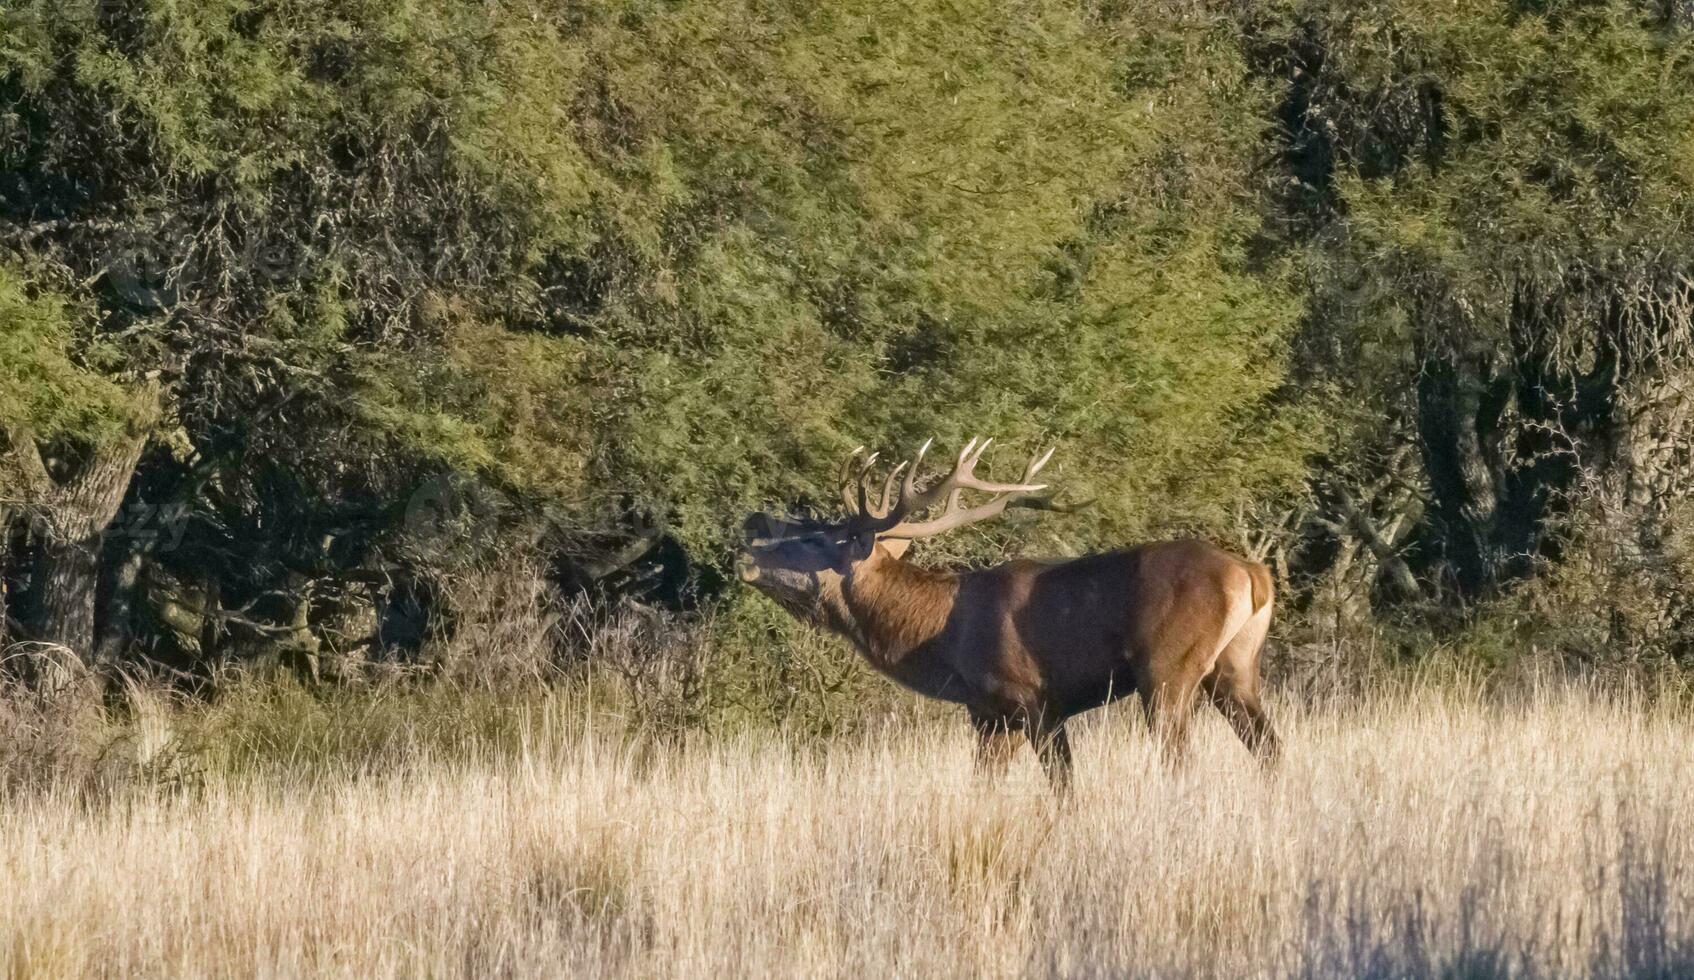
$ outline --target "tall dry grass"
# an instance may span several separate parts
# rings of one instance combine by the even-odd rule
[[[375,774],[366,767],[260,770],[99,794],[54,788],[13,795],[0,812],[0,968],[8,976],[150,975],[1205,976],[1329,977],[1694,976],[1694,724],[1682,708],[1567,690],[1528,697],[1516,708],[1435,690],[1383,694],[1325,708],[1278,711],[1289,754],[1279,773],[1262,776],[1215,718],[1202,725],[1189,769],[1163,772],[1132,708],[1110,709],[1077,735],[1078,791],[1068,807],[1055,808],[1027,751],[1003,785],[987,788],[973,776],[966,726],[921,720],[867,736],[805,744],[754,735],[644,744],[566,700],[534,712],[516,743],[418,752]]]

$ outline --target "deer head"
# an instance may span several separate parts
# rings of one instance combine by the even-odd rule
[[[873,502],[869,483],[879,455],[857,449],[844,461],[838,480],[845,516],[840,520],[784,518],[764,513],[750,513],[744,524],[744,538],[737,567],[740,578],[803,619],[839,627],[847,617],[843,604],[844,587],[882,561],[898,560],[912,541],[995,517],[1014,505],[1055,508],[1042,493],[1048,485],[1032,482],[1051,457],[1052,451],[1029,459],[1018,482],[998,483],[978,478],[973,471],[994,440],[973,440],[967,444],[948,473],[919,490],[919,472],[931,443],[927,441],[910,460],[893,468],[884,479],[880,494]],[[990,494],[988,500],[966,507],[963,498],[967,491]]]

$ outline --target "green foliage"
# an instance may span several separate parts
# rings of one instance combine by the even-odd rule
[[[1277,275],[1249,269],[1242,249],[1256,222],[1250,172],[1269,97],[1218,22],[1138,14],[1103,23],[1066,4],[947,4],[504,5],[330,0],[278,8],[234,0],[128,5],[39,2],[16,5],[0,68],[28,111],[9,122],[14,164],[84,173],[96,200],[54,202],[152,229],[227,227],[236,246],[270,234],[305,258],[272,283],[228,263],[229,243],[191,231],[180,245],[206,278],[183,277],[183,305],[260,338],[284,383],[323,403],[358,447],[477,472],[593,522],[627,494],[703,555],[754,505],[816,498],[838,455],[861,441],[903,450],[932,433],[951,443],[987,431],[1022,449],[1057,440],[1066,487],[1103,502],[1095,526],[1078,525],[1078,546],[1166,525],[1217,526],[1228,503],[1296,480],[1309,438],[1270,400],[1298,303]],[[279,393],[185,367],[176,386],[191,416],[250,417]],[[195,325],[187,318],[150,326],[129,357],[157,360]],[[298,435],[297,454],[322,453],[323,441],[295,424],[266,445],[273,456]]]
[[[96,438],[113,433],[127,415],[128,402],[121,388],[102,374],[77,362],[72,356],[73,338],[79,335],[77,309],[62,296],[35,288],[20,274],[0,264],[0,430],[19,425],[41,436],[73,435]]]
[[[1642,549],[1654,550],[1666,509],[1687,480],[1686,457],[1641,446],[1686,442],[1689,433],[1669,401],[1694,363],[1694,265],[1687,247],[1694,224],[1694,31],[1681,8],[1628,2],[1342,4],[1316,0],[1258,8],[1248,37],[1255,64],[1284,79],[1282,161],[1289,171],[1277,221],[1312,287],[1294,377],[1351,431],[1324,483],[1346,483],[1346,462],[1403,457],[1393,446],[1415,448],[1417,465],[1401,481],[1415,496],[1415,512],[1362,517],[1389,526],[1416,524],[1394,542],[1434,605],[1453,611],[1556,563],[1584,508],[1626,511]]]
[[[1383,493],[1409,511],[1292,523],[1291,559],[1321,565],[1358,520],[1400,528],[1393,544],[1430,592],[1488,593],[1505,565],[1526,571],[1558,550],[1543,531],[1578,484],[1569,446],[1624,446],[1613,410],[1687,345],[1694,162],[1694,52],[1682,14],[1622,0],[1511,5],[1290,0],[1247,6],[957,2],[509,3],[473,6],[447,0],[7,0],[0,19],[0,414],[47,434],[96,435],[125,416],[120,378],[157,377],[187,444],[147,457],[137,478],[148,500],[189,506],[188,536],[161,576],[238,609],[313,587],[345,595],[410,564],[414,491],[429,484],[497,486],[552,562],[620,551],[638,521],[664,524],[666,566],[707,581],[747,509],[829,504],[834,463],[855,444],[903,454],[933,435],[943,450],[985,433],[1002,441],[990,465],[1055,442],[1054,481],[1094,510],[1066,519],[1025,515],[946,544],[953,559],[1043,548],[1076,552],[1184,530],[1234,538],[1242,506],[1343,482],[1416,440],[1419,471]],[[428,572],[406,567],[404,588],[422,596]]]
[[[1286,15],[1283,44],[1319,47],[1323,62],[1302,82],[1309,98],[1305,122],[1334,138],[1330,209],[1345,218],[1346,236],[1321,239],[1326,247],[1341,246],[1342,282],[1319,279],[1324,288],[1348,292],[1360,316],[1334,323],[1335,330],[1371,331],[1370,320],[1396,310],[1417,329],[1467,351],[1496,349],[1535,311],[1531,332],[1558,354],[1592,357],[1604,320],[1652,331],[1653,307],[1686,271],[1686,243],[1694,225],[1694,35],[1630,2],[1548,3],[1529,10],[1490,4],[1297,5]],[[1359,269],[1370,269],[1369,289],[1352,280]]]

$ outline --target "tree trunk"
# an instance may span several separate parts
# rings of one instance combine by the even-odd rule
[[[98,592],[102,537],[117,515],[147,439],[147,432],[133,432],[97,449],[81,471],[58,487],[43,510],[40,567],[35,593],[37,605],[37,630],[40,639],[67,646],[90,664],[95,658],[96,597]]]
[[[1502,361],[1497,354],[1425,358],[1416,391],[1418,439],[1430,492],[1430,523],[1440,578],[1463,600],[1487,599],[1506,583],[1535,572],[1552,507],[1578,475],[1573,450],[1586,424],[1583,405],[1563,393],[1572,389],[1572,380],[1549,369],[1546,357],[1530,346],[1513,347],[1510,359]]]
[[[33,638],[69,648],[88,665],[97,662],[96,599],[99,587],[102,538],[119,511],[156,417],[156,400],[124,434],[96,447],[70,477],[56,481],[49,473],[32,436],[26,432],[12,432],[12,449],[25,472],[27,504],[39,544],[39,559],[31,584]]]
[[[1497,485],[1487,452],[1486,431],[1499,412],[1484,371],[1455,359],[1434,357],[1426,359],[1417,386],[1417,416],[1419,444],[1432,498],[1431,514],[1438,534],[1440,558],[1460,596],[1469,598],[1486,594],[1493,588],[1495,571],[1490,538],[1497,501]]]
[[[43,542],[36,575],[32,587],[35,603],[35,630],[37,639],[68,647],[87,663],[93,661],[95,600],[99,569],[97,540],[45,538]]]
[[[13,511],[4,504],[0,504],[0,648],[4,647],[10,640],[10,606],[9,597],[11,554],[10,555]]]
[[[101,584],[97,600],[100,605],[96,621],[98,637],[95,647],[95,660],[104,665],[114,665],[121,662],[132,639],[137,594],[143,563],[143,553],[125,545],[106,561],[107,578]]]

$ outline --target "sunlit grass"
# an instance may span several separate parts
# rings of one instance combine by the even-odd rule
[[[321,765],[206,773],[98,794],[54,788],[15,795],[0,813],[0,967],[11,976],[106,975],[738,975],[1677,976],[1694,972],[1693,726],[1684,710],[1574,691],[1544,694],[1506,708],[1480,698],[1423,690],[1309,710],[1277,705],[1289,755],[1280,772],[1262,775],[1217,719],[1202,724],[1189,768],[1163,771],[1132,707],[1107,711],[1077,734],[1077,795],[1056,807],[1027,751],[999,787],[974,776],[966,725],[912,720],[880,733],[811,744],[755,734],[646,743],[568,697],[537,704],[515,724],[386,756],[388,768],[323,752]]]

